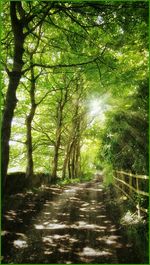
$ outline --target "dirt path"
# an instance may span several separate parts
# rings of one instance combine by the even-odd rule
[[[32,196],[24,205],[23,209],[13,210],[8,209],[5,213],[5,228],[3,234],[3,251],[4,258],[2,262],[6,264],[10,263],[51,264],[79,264],[83,263],[112,264],[127,264],[139,263],[136,259],[131,245],[122,238],[116,225],[111,220],[105,206],[105,195],[102,184],[92,183],[80,184],[69,186],[65,186],[65,188],[55,187],[54,186],[47,189],[40,198],[37,195],[37,199],[31,200]],[[37,206],[39,208],[37,214]]]

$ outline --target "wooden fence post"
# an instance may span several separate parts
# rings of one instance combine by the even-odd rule
[[[136,175],[128,172],[120,171],[115,171],[114,169],[115,175],[114,177],[115,181],[115,186],[121,191],[129,198],[132,200],[133,199],[132,194],[137,194],[138,197],[145,196],[149,197],[149,193],[142,190],[140,190],[140,187],[139,182],[141,179],[144,180],[149,180],[149,177],[145,175]],[[141,216],[141,212],[148,213],[148,209],[146,208],[141,207],[140,200],[137,202],[133,200],[135,204],[138,211],[138,215],[139,219]],[[128,176],[129,179],[126,179],[125,176]],[[127,192],[126,190],[127,188]]]

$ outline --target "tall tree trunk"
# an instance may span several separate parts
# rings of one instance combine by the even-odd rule
[[[26,119],[27,135],[27,139],[26,143],[27,149],[27,161],[26,174],[26,178],[30,179],[29,178],[33,175],[33,165],[32,150],[32,141],[31,126],[31,119],[29,115]]]
[[[60,100],[58,101],[57,110],[56,117],[57,115],[57,124],[56,135],[56,139],[54,149],[54,157],[53,161],[52,176],[52,180],[56,181],[55,180],[57,177],[58,162],[59,156],[59,150],[61,142],[62,130],[63,116],[63,112],[66,102],[67,104],[68,92],[68,86],[66,86],[65,89],[66,89],[64,95],[62,88],[61,91]]]
[[[29,114],[26,118],[26,130],[27,128],[26,138],[27,156],[27,162],[26,173],[26,177],[29,181],[29,184],[34,172],[33,167],[33,154],[32,137],[32,123],[35,113],[37,105],[35,101],[35,88],[36,90],[35,83],[36,79],[34,74],[34,70],[31,66],[31,81],[30,96],[31,106]],[[30,65],[32,65],[33,53],[30,57]]]
[[[62,175],[62,179],[65,179],[66,175],[68,160],[69,160],[69,156],[70,142],[69,142],[67,146],[67,148],[64,160],[63,164]]]
[[[71,163],[70,158],[69,156],[68,163],[68,175],[69,179],[72,179],[72,175],[71,172],[72,174],[71,169]]]
[[[17,17],[17,9],[16,11],[17,2],[10,2],[10,9],[11,23],[14,36],[14,50],[13,67],[11,72],[9,72],[9,83],[7,92],[6,97],[5,106],[3,116],[2,125],[1,129],[2,129],[1,137],[2,157],[1,168],[2,172],[2,186],[4,187],[6,183],[7,172],[8,168],[9,158],[9,143],[11,132],[11,124],[13,117],[15,108],[17,103],[16,92],[22,73],[21,73],[23,65],[23,61],[22,59],[24,51],[23,47],[24,43],[23,25]]]
[[[71,142],[68,154],[68,176],[71,180],[73,176],[72,175],[72,153],[74,141],[73,139],[72,142]]]
[[[66,151],[64,160],[63,164],[62,175],[62,179],[65,179],[66,175],[67,168],[68,162],[70,159],[70,153],[72,141],[72,133],[71,131],[68,142],[67,143]]]
[[[80,175],[80,142],[78,138],[78,142],[76,146],[75,162],[75,173],[76,177],[79,177]]]
[[[61,135],[59,133],[59,135],[56,142],[54,149],[54,156],[53,163],[52,176],[52,180],[55,180],[57,177],[57,171],[58,165],[59,151],[60,143],[61,139]]]
[[[26,126],[27,130],[26,139],[27,155],[27,161],[26,174],[26,178],[28,178],[30,180],[33,175],[33,154],[32,137],[32,120],[33,120],[36,108],[36,104],[35,106],[31,106],[30,114],[27,116],[26,121]]]
[[[56,139],[54,147],[54,156],[53,160],[52,177],[52,181],[55,181],[57,177],[58,160],[59,158],[59,149],[61,141],[61,137],[62,123],[63,116],[62,115],[63,109],[61,105],[62,101],[62,93],[61,96],[60,102],[58,102],[57,111],[57,122],[56,135]]]
[[[76,142],[75,141],[72,149],[71,162],[71,174],[72,178],[75,178],[75,151],[76,145],[75,147]]]

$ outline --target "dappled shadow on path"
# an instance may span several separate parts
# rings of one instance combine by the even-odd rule
[[[90,263],[105,264],[113,264],[118,263],[123,264],[128,263],[138,263],[134,254],[132,246],[127,243],[122,237],[117,227],[110,219],[105,207],[105,195],[102,184],[92,183],[87,184],[69,185],[63,189],[55,186],[47,188],[43,201],[39,200],[39,213],[34,216],[34,208],[35,202],[30,201],[27,209],[22,209],[22,213],[25,212],[25,216],[21,219],[19,216],[19,211],[8,210],[5,214],[5,218],[7,221],[5,228],[3,245],[4,257],[3,263],[32,263],[36,264],[40,263],[47,264],[72,264]],[[30,216],[31,218],[30,223],[26,218]],[[19,218],[20,218],[20,226],[18,222]]]

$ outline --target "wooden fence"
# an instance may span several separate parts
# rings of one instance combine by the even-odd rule
[[[122,192],[131,200],[133,201],[133,203],[137,204],[136,206],[138,213],[139,217],[141,215],[140,211],[145,212],[143,213],[148,213],[148,209],[141,207],[139,202],[137,203],[136,202],[133,198],[133,194],[141,195],[139,196],[142,197],[149,197],[149,193],[146,191],[141,190],[141,180],[144,184],[146,188],[147,186],[147,189],[149,185],[146,184],[146,181],[148,181],[149,177],[144,175],[136,175],[122,171],[114,171],[115,174],[114,178],[115,182],[114,185]]]

